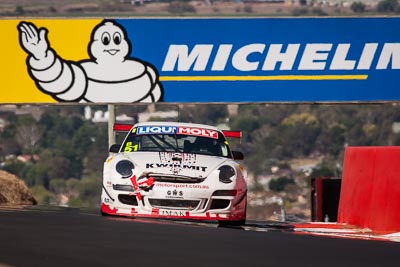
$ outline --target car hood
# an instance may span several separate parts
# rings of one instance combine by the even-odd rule
[[[138,168],[144,172],[159,174],[186,176],[191,177],[206,178],[213,171],[226,161],[231,161],[231,159],[220,157],[186,153],[162,152],[135,152],[133,153],[124,153],[124,156],[131,160]]]

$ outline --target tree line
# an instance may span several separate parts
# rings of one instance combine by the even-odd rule
[[[315,171],[322,170],[326,173],[340,175],[345,146],[377,146],[400,145],[400,110],[398,104],[345,104],[329,105],[307,104],[300,105],[290,104],[239,104],[235,112],[229,112],[228,106],[223,104],[172,105],[156,104],[156,110],[179,110],[179,118],[162,119],[154,117],[149,120],[178,120],[183,122],[204,123],[242,131],[243,136],[241,141],[231,140],[232,146],[245,154],[245,164],[251,174],[256,177],[270,173],[272,167],[289,168],[288,161],[293,158],[322,157],[323,161]],[[0,114],[6,124],[0,134],[0,157],[3,169],[21,177],[39,198],[41,204],[60,203],[60,196],[68,197],[68,204],[72,206],[85,206],[94,207],[99,205],[103,164],[108,154],[107,122],[97,123],[84,118],[84,107],[78,105],[54,106],[41,107],[42,113],[39,118],[34,118],[31,114],[17,115],[14,111]],[[137,118],[137,114],[147,110],[147,106],[141,105],[117,106],[116,114],[125,114]],[[22,161],[16,157],[20,155],[30,156],[30,160]],[[92,106],[94,110],[106,110],[107,106]],[[271,187],[282,189],[275,184]]]

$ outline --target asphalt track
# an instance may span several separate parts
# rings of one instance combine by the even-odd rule
[[[96,212],[76,209],[28,208],[17,209],[3,208],[0,212],[0,267],[51,266],[67,266],[71,267],[84,266],[242,266],[250,267],[255,266],[332,266],[336,267],[355,266],[398,266],[400,261],[400,243],[366,240],[346,239],[295,234],[286,225],[262,224],[258,227],[234,228],[222,228],[213,223],[203,224],[181,223],[173,221],[103,217]]]

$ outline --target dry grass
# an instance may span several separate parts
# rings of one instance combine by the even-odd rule
[[[23,181],[19,178],[14,175],[0,169],[0,204],[5,205],[3,204],[10,205],[33,205],[37,203],[32,194],[32,193]]]

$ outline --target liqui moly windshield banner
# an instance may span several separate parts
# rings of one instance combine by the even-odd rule
[[[168,102],[174,103],[230,102],[367,102],[400,100],[400,18],[158,18],[121,19],[34,19],[8,20],[0,21],[5,38],[1,43],[3,60],[1,74],[3,85],[0,103],[49,103],[53,102],[102,103]]]
[[[135,128],[133,130],[137,135],[148,134],[170,134],[189,135],[207,137],[211,138],[218,139],[218,132],[214,130],[197,128],[191,127],[187,127],[179,126],[181,127],[171,126],[143,126]]]

